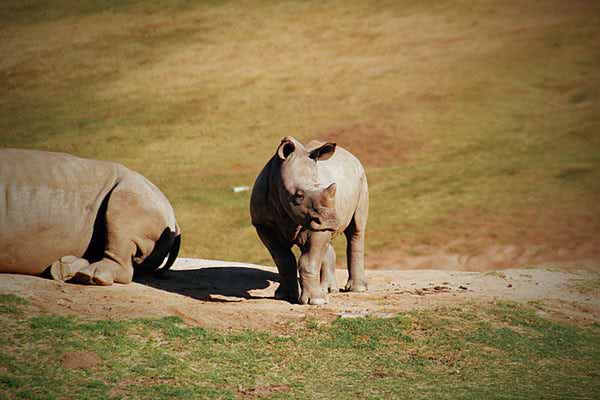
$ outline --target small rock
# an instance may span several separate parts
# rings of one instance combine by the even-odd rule
[[[391,318],[395,316],[395,314],[394,313],[386,312],[376,312],[372,314],[373,317],[382,318]]]
[[[344,311],[337,315],[342,319],[351,318],[356,318],[365,317],[369,315],[368,311]]]
[[[462,285],[458,287],[460,288],[459,289],[463,290],[467,290],[467,287],[466,287]]]
[[[508,288],[512,288],[513,286],[510,282],[507,286]]]

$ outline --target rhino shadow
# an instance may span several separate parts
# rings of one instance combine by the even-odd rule
[[[268,288],[272,282],[279,282],[279,275],[272,272],[250,267],[226,266],[222,267],[208,267],[186,270],[170,270],[161,276],[145,272],[134,275],[134,281],[151,287],[201,300],[222,301],[228,301],[211,299],[209,295],[219,295],[249,299],[265,298],[265,296],[254,296],[250,294],[250,290],[264,289]]]

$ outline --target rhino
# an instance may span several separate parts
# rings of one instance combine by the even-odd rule
[[[345,286],[346,291],[367,291],[367,283],[364,270],[364,244],[369,202],[367,178],[360,162],[353,154],[331,142],[311,141],[305,146],[293,137],[287,135],[281,141],[275,153],[257,177],[251,194],[250,209],[251,219],[260,239],[271,255],[278,269],[281,283],[275,294],[276,298],[304,304],[323,304],[328,301],[327,294],[338,291],[335,273],[336,254],[330,241],[342,231],[346,237],[349,278]],[[298,246],[301,253],[297,261],[292,250],[294,245]],[[298,273],[300,277],[300,289],[298,285]]]
[[[117,163],[80,158],[70,154],[22,149],[0,149],[0,272],[36,275],[48,274],[56,280],[102,285],[110,285],[114,282],[127,284],[132,280],[134,269],[164,272],[174,263],[180,246],[181,236],[173,208],[163,193],[145,177]],[[166,263],[160,267],[166,257]]]

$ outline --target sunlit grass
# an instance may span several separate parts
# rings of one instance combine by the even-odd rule
[[[339,398],[340,393],[359,398],[383,398],[409,396],[413,398],[596,398],[600,391],[598,380],[600,338],[598,325],[584,327],[553,322],[537,316],[534,310],[511,303],[495,303],[483,307],[470,305],[409,313],[386,319],[371,318],[339,319],[330,324],[309,320],[282,333],[242,332],[221,332],[187,326],[176,316],[156,320],[88,321],[56,316],[18,317],[3,313],[0,317],[4,328],[0,334],[0,358],[3,368],[0,372],[0,395],[35,398],[105,398],[109,396],[132,398],[234,398],[252,395],[268,398]],[[73,351],[99,355],[99,363],[88,368],[70,369],[65,367],[62,360]]]

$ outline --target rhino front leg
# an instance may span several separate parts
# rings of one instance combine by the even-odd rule
[[[285,243],[279,239],[277,233],[273,230],[264,225],[254,226],[261,240],[271,255],[278,269],[280,277],[280,284],[275,293],[275,298],[295,303],[299,301],[299,293],[297,273],[297,264],[296,259],[291,249],[291,245]]]
[[[330,242],[327,248],[327,250],[322,262],[321,271],[321,288],[324,293],[336,293],[339,291],[335,272],[336,266],[336,255],[333,247]]]
[[[302,253],[299,260],[299,268],[301,289],[300,304],[322,305],[328,302],[326,294],[322,289],[320,280],[321,274],[321,266],[329,245],[331,237],[331,232],[318,231],[312,232],[308,241],[301,249]]]
[[[71,279],[81,270],[88,267],[89,263],[86,259],[78,257],[71,255],[67,255],[62,257],[51,265],[50,272],[51,275],[54,280],[65,282]]]

